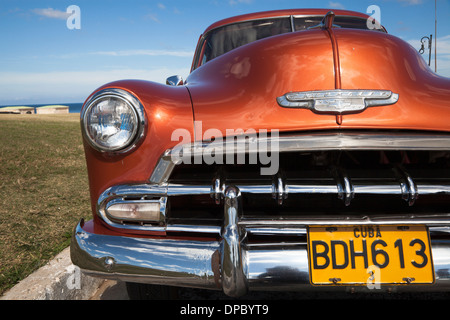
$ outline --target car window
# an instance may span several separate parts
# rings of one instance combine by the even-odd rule
[[[336,16],[333,24],[342,28],[369,29],[367,25],[367,19],[358,17],[342,16]],[[323,18],[322,16],[315,16],[311,17],[294,17],[294,25],[295,31],[299,31],[307,29],[316,26],[320,24]],[[381,27],[374,30],[381,31],[385,31]]]
[[[292,29],[289,16],[284,18],[266,19],[236,23],[217,28],[208,33],[205,44],[205,49],[202,64],[234,49],[257,40],[276,35],[293,31]]]
[[[200,65],[243,45],[250,43],[254,41],[272,36],[295,31],[305,30],[311,27],[318,26],[321,22],[324,16],[308,16],[294,17],[292,26],[291,17],[286,17],[270,18],[236,23],[223,26],[212,30],[206,35],[204,43],[204,51]],[[335,16],[334,25],[344,28],[368,29],[367,23],[367,19],[359,17],[341,16]],[[382,26],[377,31],[385,32]]]

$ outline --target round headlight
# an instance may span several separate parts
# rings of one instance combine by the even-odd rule
[[[129,93],[123,90],[117,89],[106,89],[97,93],[86,102],[86,106],[81,118],[83,125],[84,134],[87,140],[95,149],[105,152],[124,152],[133,147],[142,136],[145,123],[143,108],[139,100]]]

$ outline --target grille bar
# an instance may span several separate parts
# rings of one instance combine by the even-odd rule
[[[315,181],[303,180],[298,179],[294,180],[277,178],[273,183],[232,183],[244,194],[266,194],[277,200],[285,199],[292,194],[334,194],[340,199],[344,201],[346,205],[350,205],[351,199],[361,194],[368,195],[397,195],[412,205],[419,195],[450,195],[450,180],[446,179],[439,181],[435,179],[429,182],[425,181],[413,181],[411,177],[408,178],[408,183],[401,181],[393,181],[365,180],[359,179],[352,181],[347,177],[343,183],[330,180]],[[150,184],[114,186],[106,190],[99,200],[99,206],[106,201],[110,201],[112,198],[141,197],[166,197],[181,196],[208,195],[217,200],[223,198],[223,187],[218,188],[217,185],[222,185],[222,183],[216,181],[212,184],[203,184],[193,185],[174,183],[168,183],[164,185],[154,185]]]

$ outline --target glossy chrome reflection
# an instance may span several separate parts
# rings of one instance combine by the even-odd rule
[[[335,178],[338,191],[338,198],[344,201],[345,206],[349,206],[351,202],[355,195],[354,188],[348,175],[342,168],[334,168],[333,171]],[[368,189],[370,190],[370,186]]]
[[[406,173],[407,180],[401,176],[396,179],[376,180],[365,180],[351,181],[351,177],[341,169],[336,169],[334,179],[312,182],[308,180],[282,178],[278,176],[274,177],[274,182],[266,181],[247,183],[243,182],[233,185],[239,190],[239,194],[266,194],[279,204],[290,195],[303,194],[331,194],[342,200],[346,206],[350,206],[352,200],[360,195],[394,195],[408,202],[411,207],[418,195],[450,195],[450,181],[445,179],[433,179],[429,181],[415,181]],[[217,178],[210,185],[204,184],[193,185],[172,183],[156,184],[122,185],[112,187],[105,190],[99,198],[97,206],[97,212],[104,221],[114,227],[129,229],[163,232],[173,230],[180,227],[168,224],[163,226],[156,224],[126,225],[110,219],[106,210],[112,203],[131,202],[139,200],[123,200],[136,198],[149,199],[158,198],[161,204],[161,217],[165,216],[166,202],[169,197],[200,195],[210,195],[218,205],[226,197],[225,191],[229,187],[224,180]],[[312,215],[303,215],[296,217],[297,225],[319,224],[325,222],[341,224],[345,223],[360,224],[375,223],[379,224],[414,223],[426,224],[430,226],[441,225],[445,223],[450,224],[450,214],[445,212],[431,214],[397,215],[378,215],[363,217],[330,215],[326,216]],[[214,226],[209,226],[209,230],[216,230]],[[290,220],[283,220],[287,225]],[[239,207],[239,211],[246,208]],[[271,221],[277,224],[276,219]]]
[[[336,132],[320,132],[312,134],[308,134],[285,135],[277,137],[277,152],[327,151],[334,150],[422,150],[426,151],[439,150],[450,150],[450,134],[442,133],[423,133],[401,132],[365,132],[355,131],[349,132],[340,131]],[[175,166],[180,164],[180,155],[187,147],[191,156],[201,156],[206,148],[213,150],[218,154],[226,155],[230,153],[234,155],[244,153],[249,153],[251,150],[248,145],[225,141],[219,143],[211,142],[209,143],[205,142],[186,145],[179,145],[171,149],[166,150],[159,160],[149,180],[151,183],[160,184],[168,181]],[[263,138],[255,137],[260,145],[265,145],[270,152],[271,141],[271,137]]]
[[[166,79],[166,84],[172,86],[179,86],[184,84],[184,82],[183,78],[179,75],[173,75],[175,76],[171,76]]]
[[[199,286],[205,288],[215,288],[214,275],[211,266],[211,257],[219,248],[219,243],[215,241],[203,241],[164,240],[100,235],[83,231],[83,220],[76,228],[73,235],[71,246],[71,258],[74,264],[89,273],[100,273],[104,278],[131,279],[140,282],[147,282],[159,284],[169,284],[181,286]],[[108,264],[107,261],[114,261],[114,264]]]
[[[233,297],[238,297],[243,295],[248,291],[246,277],[244,273],[245,257],[243,254],[242,245],[241,243],[245,234],[240,232],[238,224],[239,219],[242,214],[241,196],[239,190],[235,187],[228,187],[225,191],[224,220],[224,224],[222,232],[221,262],[222,280],[222,284],[224,293]]]
[[[280,106],[287,108],[305,108],[317,113],[330,114],[345,114],[361,112],[370,107],[391,105],[396,103],[399,99],[399,95],[388,90],[350,90],[336,89],[334,90],[295,92],[291,92],[277,98],[277,101]]]
[[[400,186],[402,191],[402,198],[406,201],[408,202],[409,206],[412,206],[415,202],[419,195],[419,193],[418,188],[416,183],[410,175],[399,166],[397,166],[394,170],[400,182]]]
[[[216,281],[222,277],[220,267],[215,266],[215,256],[226,246],[221,246],[220,241],[202,241],[140,238],[100,235],[84,231],[82,221],[74,231],[70,250],[72,262],[88,274],[105,278],[127,281],[164,285],[183,286],[210,289],[222,289],[222,281]],[[245,265],[234,264],[239,270],[227,270],[233,274],[239,274],[246,279],[246,287],[249,291],[258,290],[284,290],[288,291],[305,290],[321,290],[321,288],[310,285],[306,243],[277,243],[265,242],[252,245],[241,246],[241,254],[245,259]],[[395,286],[396,291],[441,291],[450,289],[450,241],[431,239],[433,261],[436,281],[434,285],[413,285]],[[246,290],[228,290],[234,286],[227,283],[227,292],[234,295],[246,293]],[[342,286],[335,290],[346,290]]]
[[[340,26],[334,24],[335,14],[333,11],[328,11],[320,23],[317,25],[306,28],[309,29],[323,29],[340,28]]]

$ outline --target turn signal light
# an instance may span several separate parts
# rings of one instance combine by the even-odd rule
[[[164,210],[161,210],[161,202],[157,200],[153,200],[151,201],[142,201],[124,202],[120,202],[112,204],[106,208],[107,215],[113,220],[120,221],[134,222],[145,223],[152,223],[164,221]]]

